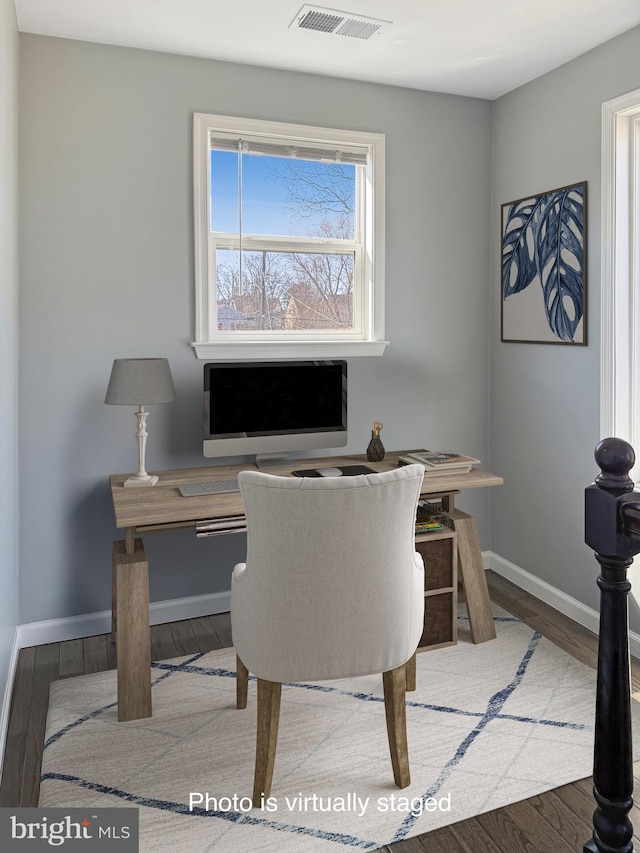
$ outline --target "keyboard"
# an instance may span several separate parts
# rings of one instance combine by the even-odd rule
[[[228,480],[216,480],[186,483],[179,486],[179,491],[183,497],[209,495],[237,492],[239,492],[240,488],[237,479],[230,479]]]

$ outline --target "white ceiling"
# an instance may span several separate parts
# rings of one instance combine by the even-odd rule
[[[367,41],[359,39],[290,27],[305,0],[15,0],[19,29],[24,32],[289,69],[428,90],[493,99],[533,79],[640,23],[640,0],[329,0],[329,8],[392,22]]]

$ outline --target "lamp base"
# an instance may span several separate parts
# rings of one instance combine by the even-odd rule
[[[144,476],[133,475],[124,482],[124,487],[144,487],[153,486],[158,483],[158,476],[145,474]]]

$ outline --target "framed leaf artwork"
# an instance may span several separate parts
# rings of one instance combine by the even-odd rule
[[[550,343],[586,346],[586,181],[503,204],[501,222],[501,341],[506,342]]]

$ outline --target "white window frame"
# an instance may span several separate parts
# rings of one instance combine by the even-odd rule
[[[638,233],[640,226],[640,89],[603,103],[602,144],[602,225],[601,294],[601,408],[600,417],[601,437],[616,436],[630,442],[640,456],[640,237]]]
[[[196,113],[194,118],[194,194],[195,270],[195,340],[191,343],[198,359],[273,358],[325,358],[382,355],[388,342],[384,337],[384,192],[385,138],[383,134],[333,129],[260,120]],[[250,139],[252,135],[275,139],[300,140],[300,144],[326,144],[366,146],[368,151],[365,179],[357,184],[360,215],[355,241],[338,241],[325,246],[326,251],[355,253],[354,274],[354,330],[262,331],[218,331],[215,285],[215,246],[238,248],[238,235],[216,235],[214,239],[210,230],[210,134],[217,132],[240,134]],[[242,248],[264,250],[295,246],[297,251],[318,252],[318,244],[301,237],[254,237],[242,234]]]

